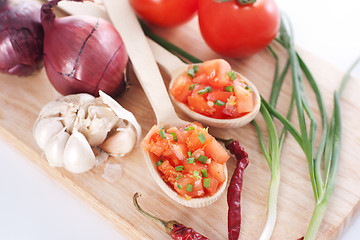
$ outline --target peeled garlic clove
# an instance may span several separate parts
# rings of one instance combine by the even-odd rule
[[[70,136],[70,134],[64,131],[62,131],[53,137],[52,137],[46,145],[44,149],[44,153],[51,167],[63,167],[64,165],[63,157],[66,144]]]
[[[76,173],[82,173],[87,171],[91,169],[95,164],[95,156],[85,136],[76,130],[74,130],[67,142],[64,151],[64,164],[66,169],[71,172]]]
[[[131,127],[125,127],[127,128],[122,128],[117,130],[115,133],[108,137],[100,147],[105,151],[111,154],[118,155],[122,156],[128,153],[132,150],[136,143],[136,135],[135,130]]]
[[[47,118],[40,120],[34,127],[34,137],[39,147],[43,150],[50,138],[54,136],[61,131],[64,127],[61,123],[57,118]]]

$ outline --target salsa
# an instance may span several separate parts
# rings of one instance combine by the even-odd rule
[[[232,70],[229,63],[222,59],[216,59],[207,61],[200,65],[195,65],[189,66],[187,71],[180,75],[171,86],[170,91],[171,95],[177,100],[187,105],[192,110],[200,114],[210,117],[220,119],[228,119],[237,118],[245,115],[254,109],[254,101],[253,92],[241,76]]]
[[[165,182],[175,190],[178,194],[187,198],[195,198],[214,195],[222,184],[225,182],[226,178],[224,170],[225,164],[230,157],[225,150],[207,130],[200,123],[194,122],[180,128],[172,127],[166,130],[158,125],[153,126],[142,142],[142,146],[149,152],[154,165]]]

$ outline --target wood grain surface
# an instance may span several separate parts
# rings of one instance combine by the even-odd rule
[[[89,204],[107,219],[124,236],[129,239],[170,239],[162,227],[138,213],[133,206],[132,197],[135,192],[140,192],[143,196],[138,200],[144,208],[166,220],[174,219],[194,228],[211,239],[227,239],[227,211],[226,194],[210,206],[198,209],[186,208],[174,202],[163,193],[152,178],[144,162],[142,151],[138,145],[126,158],[114,158],[84,174],[71,174],[60,168],[51,168],[43,157],[32,136],[33,124],[42,106],[60,96],[50,84],[44,70],[30,77],[21,78],[0,74],[0,134],[52,178]],[[317,237],[322,240],[337,239],[359,207],[360,192],[359,153],[360,133],[358,126],[360,104],[359,97],[360,83],[352,78],[341,100],[343,124],[343,140],[341,158],[337,185]],[[302,151],[291,136],[287,136],[281,156],[281,180],[279,192],[277,223],[272,239],[297,239],[305,233],[314,206],[314,202],[306,159]],[[248,152],[250,163],[245,172],[242,200],[242,220],[241,239],[258,239],[266,220],[268,187],[270,178],[270,172],[259,146],[255,129],[251,124],[241,128],[224,130],[210,127],[210,132],[215,136],[238,139]],[[250,58],[242,60],[227,59],[235,70],[241,73],[254,83],[265,98],[269,97],[275,65],[274,58],[265,50]],[[211,59],[220,57],[207,47],[201,37],[195,18],[187,24],[170,30],[154,29],[160,35],[202,59]],[[322,60],[305,51],[299,50],[318,82],[330,115],[332,107],[333,91],[340,83],[343,73]],[[143,137],[156,121],[150,105],[132,70],[130,74],[131,88],[121,98],[117,99],[122,106],[133,112],[143,129]],[[278,105],[279,112],[285,113],[288,107],[291,89],[291,79],[289,74],[285,81]],[[109,182],[103,177],[105,165],[110,164],[122,164],[124,172],[121,178]],[[276,45],[272,45],[279,55],[282,66],[287,58],[285,51]],[[232,157],[227,164],[229,173],[232,174],[236,160]],[[318,114],[313,94],[309,94],[314,113]],[[266,136],[262,117],[258,115],[257,120]],[[167,85],[170,77],[163,75]],[[182,113],[178,112],[181,117],[188,120]]]

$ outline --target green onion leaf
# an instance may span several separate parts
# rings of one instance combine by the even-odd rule
[[[191,68],[189,69],[187,74],[191,77],[194,78],[195,76],[195,72],[193,68]]]
[[[209,158],[203,155],[200,155],[197,160],[203,163],[204,165],[207,161],[208,159]]]
[[[160,161],[156,162],[156,166],[160,166],[163,162],[163,160],[158,160]]]
[[[193,68],[195,72],[195,73],[199,72],[199,66],[198,65],[194,65]]]
[[[171,132],[170,135],[172,135],[175,142],[179,141],[178,140],[177,135],[175,133]]]
[[[180,171],[184,170],[184,169],[183,165],[178,165],[180,166],[176,166],[175,169],[176,171]]]
[[[205,140],[206,140],[205,137],[201,131],[198,135],[198,139],[200,140],[201,144],[204,144]]]
[[[233,82],[237,77],[234,71],[232,70],[226,74],[228,75],[226,76],[230,77],[230,78]]]
[[[186,189],[188,192],[192,192],[193,190],[193,185],[189,184],[187,184]]]
[[[189,87],[189,91],[192,91],[196,85],[200,85],[197,83],[195,84],[191,84]]]
[[[161,129],[160,127],[160,135],[161,139],[166,139],[166,134],[163,126]]]
[[[207,170],[205,169],[201,169],[201,173],[204,178],[207,178],[208,177]]]
[[[253,92],[251,88],[247,85],[246,85],[245,89],[250,91],[252,93]]]
[[[205,93],[210,93],[213,89],[209,86],[207,86],[202,89],[203,90],[198,91],[198,94],[201,95]]]
[[[216,100],[214,104],[218,106],[223,106],[227,103],[225,103],[219,100]]]
[[[185,128],[184,127],[184,131],[188,131],[196,129],[192,126],[190,126]]]
[[[196,177],[200,177],[200,172],[195,170],[194,169],[193,175]]]
[[[177,184],[177,186],[179,189],[183,189],[182,188],[181,184]]]
[[[180,173],[175,179],[175,181],[182,177]]]
[[[191,164],[189,163],[195,163],[195,158],[187,158],[187,163]]]
[[[211,179],[210,178],[206,178],[204,179],[203,180],[203,184],[204,188],[210,188]]]
[[[232,86],[227,86],[223,89],[227,92],[234,92],[234,86],[230,85]]]
[[[188,154],[187,152],[189,159],[192,155],[192,151],[188,151]]]

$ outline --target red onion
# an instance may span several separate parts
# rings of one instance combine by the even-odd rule
[[[64,95],[79,93],[88,93],[98,97],[98,91],[101,90],[114,97],[117,96],[126,89],[126,76],[125,71],[128,61],[128,57],[121,37],[112,24],[102,19],[88,16],[71,16],[60,18],[56,18],[52,8],[57,5],[60,0],[53,0],[43,4],[41,11],[41,20],[44,30],[45,35],[44,40],[44,64],[48,78],[57,91]]]
[[[7,0],[0,0],[0,62],[0,72],[22,76],[27,76],[32,74],[36,70],[40,69],[42,66],[43,42],[43,30],[40,21],[40,5],[30,1],[15,2],[17,4],[9,4]]]

